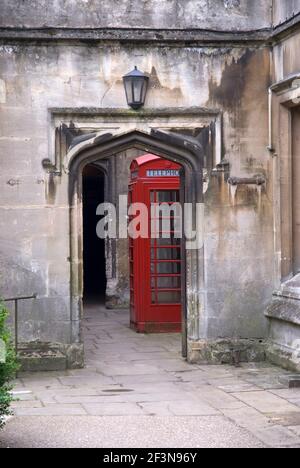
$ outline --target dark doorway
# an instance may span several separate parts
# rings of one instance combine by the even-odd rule
[[[96,212],[98,205],[104,202],[105,195],[105,177],[103,171],[95,165],[88,165],[84,168],[83,175],[83,259],[84,281],[84,300],[95,300],[105,302],[106,282],[105,240],[99,239],[96,233],[96,227],[100,217],[97,217]]]

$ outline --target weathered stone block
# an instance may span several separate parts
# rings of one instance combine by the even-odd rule
[[[25,372],[30,371],[34,372],[45,371],[61,371],[66,370],[67,366],[67,361],[66,357],[60,351],[56,350],[42,350],[44,351],[37,350],[25,351],[19,351],[19,359],[21,366],[21,370]]]
[[[70,369],[74,369],[83,368],[84,366],[84,348],[83,344],[77,343],[76,343],[66,346],[65,347],[65,354],[67,361],[67,368]]]
[[[274,296],[273,300],[266,310],[265,314],[269,321],[269,335],[270,339],[266,351],[268,360],[291,371],[300,372],[300,301],[296,299],[294,286],[291,291],[291,293],[295,298],[291,298],[280,296]],[[287,294],[287,289],[284,294]]]
[[[266,360],[265,349],[266,343],[261,340],[254,340],[248,339],[241,340],[227,339],[195,341],[188,341],[188,350],[189,362],[203,364],[230,364],[237,365],[242,362],[258,362]]]
[[[287,386],[290,389],[296,389],[300,388],[300,374],[296,375],[287,375],[280,378],[280,382]],[[292,396],[292,394],[289,394],[289,396]],[[281,396],[280,394],[279,396]]]
[[[21,365],[21,371],[59,371],[69,369],[76,369],[84,367],[84,351],[83,344],[78,343],[78,344],[65,345],[52,343],[47,343],[35,342],[33,343],[27,343],[20,346],[18,353]]]
[[[266,357],[268,361],[276,365],[295,372],[300,372],[300,363],[294,361],[293,356],[293,350],[288,350],[283,346],[278,345],[270,342],[266,349]]]

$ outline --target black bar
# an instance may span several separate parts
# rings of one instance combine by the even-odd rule
[[[15,317],[14,318],[15,338],[15,352],[17,356],[18,350],[18,323],[19,319],[18,314],[19,316],[18,302],[21,300],[37,299],[37,294],[34,294],[30,296],[24,296],[11,298],[3,299],[4,302],[14,302],[14,313]]]
[[[3,300],[4,302],[8,302],[15,301],[31,299],[35,299],[37,298],[37,294],[35,294],[31,296],[17,297],[10,298],[4,299]]]
[[[14,301],[15,305],[15,352],[17,356],[18,348],[18,300],[16,300]]]

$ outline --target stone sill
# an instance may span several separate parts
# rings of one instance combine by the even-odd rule
[[[286,322],[295,325],[300,325],[300,274],[298,274],[289,280],[282,284],[281,289],[278,291],[274,292],[273,299],[272,303],[270,304],[265,313],[266,317]]]
[[[296,276],[282,284],[281,289],[281,290],[273,294],[275,295],[275,296],[288,298],[300,301],[300,274],[297,274]]]
[[[25,27],[0,27],[0,39],[11,40],[50,40],[95,41],[137,42],[167,43],[188,44],[207,43],[211,44],[230,43],[236,44],[253,42],[255,44],[267,43],[273,39],[274,29],[269,27],[256,30],[247,30],[243,31],[237,30],[215,30],[191,28],[183,29],[177,29],[131,28],[110,27],[90,28],[54,27],[45,26],[37,28]],[[290,25],[286,25],[283,29],[286,30]]]
[[[51,41],[67,40],[68,41],[88,41],[89,43],[102,41],[115,42],[115,41],[129,43],[136,42],[143,43],[175,43],[185,46],[189,44],[193,46],[200,44],[218,45],[230,43],[239,45],[252,42],[255,45],[271,45],[281,41],[292,34],[296,33],[299,29],[300,19],[300,14],[298,11],[293,17],[289,18],[283,23],[276,25],[271,25],[261,29],[253,30],[234,30],[187,28],[156,28],[134,27],[88,27],[80,28],[47,26],[35,27],[22,27],[14,26],[10,27],[0,26],[0,39],[22,41],[26,40],[31,41],[38,41],[42,40]]]
[[[273,319],[300,326],[300,299],[299,294],[295,291],[291,290],[290,292],[286,291],[284,293],[280,291],[275,293],[272,301],[265,312],[265,316],[268,318]]]

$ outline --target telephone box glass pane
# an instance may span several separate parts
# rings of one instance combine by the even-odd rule
[[[152,248],[151,251],[151,257],[152,259],[163,260],[180,260],[181,256],[181,253],[180,248],[176,248],[170,247],[172,248],[156,248],[158,249]]]
[[[151,229],[152,229],[153,237],[156,238],[170,239],[172,235],[174,239],[180,239],[181,237],[182,227],[180,218],[173,218],[171,213],[171,215],[163,218],[155,218],[157,219],[152,218]]]
[[[179,246],[179,248],[181,244],[181,240],[180,238],[168,237],[169,238],[164,238],[152,239],[151,242],[152,246],[162,247],[167,246]]]
[[[166,292],[158,292],[157,295],[157,303],[160,304],[164,304],[162,303],[169,304],[180,303],[181,301],[181,292],[177,291],[170,291]]]
[[[181,278],[179,277],[154,277],[156,278],[152,278],[151,283],[152,288],[155,289],[155,288],[160,289],[180,289],[181,287]]]
[[[179,191],[175,190],[171,190],[173,191],[158,191],[156,192],[157,196],[157,200],[156,201],[160,203],[165,202],[179,202]]]
[[[165,274],[179,274],[181,271],[181,266],[180,262],[161,262],[157,263],[152,263],[151,266],[151,271],[152,273]]]

